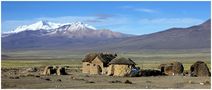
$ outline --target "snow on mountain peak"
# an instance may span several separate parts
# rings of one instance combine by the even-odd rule
[[[17,27],[14,31],[10,31],[13,33],[16,33],[28,30],[43,30],[41,29],[46,30],[53,29],[57,28],[61,26],[62,25],[58,23],[54,23],[46,21],[39,21],[35,23],[30,25],[25,25]]]
[[[47,21],[39,21],[35,23],[30,25],[25,25],[17,27],[16,29],[10,32],[11,33],[16,33],[28,30],[49,30],[58,28],[65,25],[70,25],[69,29],[72,31],[81,30],[83,30],[87,28],[95,30],[97,29],[87,24],[83,24],[82,22],[66,23],[65,24],[55,23]]]
[[[87,24],[81,23],[83,22],[73,22],[75,23],[70,23],[69,26],[69,30],[74,31],[80,30],[84,30],[91,29],[96,30],[96,28]]]

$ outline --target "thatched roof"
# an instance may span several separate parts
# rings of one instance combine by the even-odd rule
[[[98,55],[98,57],[103,63],[107,64],[116,57],[115,55],[111,54],[104,54],[102,53]]]
[[[111,62],[108,63],[111,64],[118,64],[131,65],[136,65],[136,63],[129,58],[119,57],[114,58]]]
[[[107,64],[113,59],[117,56],[116,55],[110,54],[96,53],[90,53],[86,55],[82,62],[92,62],[97,56],[103,63]]]
[[[90,62],[94,60],[98,54],[96,53],[90,53],[86,55],[85,58],[81,61],[84,62]]]

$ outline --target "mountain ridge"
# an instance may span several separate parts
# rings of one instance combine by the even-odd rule
[[[26,49],[24,48],[45,49],[65,49],[82,51],[83,50],[103,50],[124,51],[136,51],[146,49],[150,49],[154,50],[161,49],[193,49],[210,48],[211,34],[210,36],[211,28],[211,21],[210,19],[205,22],[199,25],[192,26],[187,28],[171,28],[163,31],[150,34],[134,36],[123,36],[118,34],[111,31],[103,30],[94,30],[99,32],[93,32],[95,33],[90,32],[86,32],[82,33],[77,38],[77,34],[70,35],[73,37],[63,37],[63,32],[61,35],[55,36],[54,35],[50,38],[46,37],[41,37],[37,38],[35,33],[30,33],[33,39],[27,40],[28,38],[25,38],[26,40],[22,41],[16,38],[12,38],[12,40],[16,42],[17,43],[12,43],[11,44],[11,38],[8,39],[3,38],[3,49],[17,49],[16,45],[19,45],[21,41],[23,43],[22,44],[30,41],[33,42],[29,45],[24,46],[17,48],[21,48]],[[103,35],[106,31],[107,33],[111,32],[111,34]],[[92,37],[86,36],[88,37],[82,36],[88,34]],[[81,32],[79,29],[76,33]],[[8,47],[12,44],[15,46]],[[100,38],[100,37],[104,37],[105,38]],[[93,30],[89,30],[89,31],[93,31]],[[110,35],[107,37],[105,36]],[[115,36],[112,35],[115,34]]]

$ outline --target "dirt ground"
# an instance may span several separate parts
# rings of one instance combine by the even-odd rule
[[[118,77],[102,75],[93,75],[85,74],[81,73],[80,69],[78,68],[67,69],[67,71],[69,75],[65,75],[57,76],[58,75],[43,76],[39,74],[42,70],[33,71],[27,72],[27,68],[9,68],[11,69],[2,68],[2,82],[1,84],[3,89],[47,89],[45,88],[52,89],[58,88],[63,89],[63,88],[78,89],[76,88],[85,89],[148,89],[146,88],[155,89],[169,89],[173,88],[178,89],[210,89],[211,87],[210,81],[210,77],[199,77],[179,76],[164,76],[136,77]],[[129,80],[129,82],[125,83],[126,80]],[[206,83],[204,82],[209,81]]]

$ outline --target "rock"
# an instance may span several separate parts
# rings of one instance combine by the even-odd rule
[[[204,81],[206,82],[201,82],[200,85],[210,85],[210,81]]]
[[[194,84],[194,82],[192,81],[188,81],[189,84]]]
[[[205,85],[205,83],[203,82],[201,82],[200,85]]]
[[[149,85],[145,85],[147,86],[144,88],[149,89]]]
[[[184,71],[183,76],[189,76],[189,72],[188,71]]]
[[[48,78],[45,78],[46,81],[52,81]]]
[[[171,76],[176,75],[183,75],[184,68],[182,63],[178,62],[171,62],[173,63],[163,64],[162,64],[159,66],[161,70],[161,73],[167,75]]]
[[[62,80],[61,79],[57,79],[58,82],[62,82]]]
[[[109,81],[109,83],[123,83],[121,81],[117,80],[113,81]]]
[[[211,74],[207,65],[207,64],[201,61],[198,61],[194,63],[190,68],[191,76],[195,77],[202,76],[210,76]]]
[[[93,81],[86,81],[86,83],[96,83]]]
[[[72,76],[69,78],[73,79],[77,79],[75,77]]]
[[[41,76],[37,75],[35,77],[39,78]]]
[[[29,72],[37,72],[38,71],[37,68],[33,67],[35,68],[30,67],[32,68],[27,68],[26,71]]]
[[[13,77],[8,77],[11,79],[19,79],[19,77],[17,76]]]
[[[123,83],[128,84],[132,84],[132,82],[128,80],[127,80]]]
[[[210,81],[206,81],[205,83],[206,85],[210,85]]]

